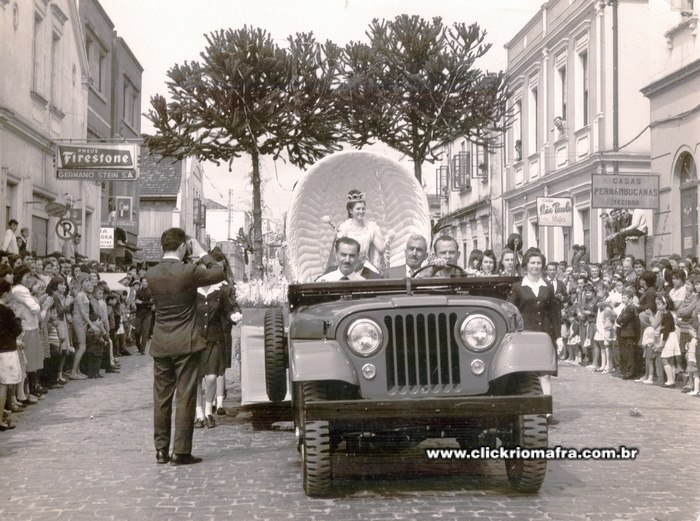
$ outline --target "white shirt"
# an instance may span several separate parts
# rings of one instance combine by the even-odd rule
[[[627,231],[635,230],[637,229],[643,232],[647,233],[647,225],[646,220],[645,211],[640,209],[634,209],[632,212],[632,217],[631,222],[629,226],[624,229]]]
[[[338,269],[331,272],[323,275],[316,279],[317,282],[330,282],[341,281],[342,277],[347,277],[347,280],[353,281],[362,280],[366,280],[357,272],[352,271],[349,275],[345,275]]]
[[[541,276],[536,282],[531,282],[529,278],[525,276],[522,281],[521,286],[526,286],[531,288],[531,289],[537,298],[539,295],[539,289],[542,287],[547,287],[547,284]]]
[[[12,229],[8,228],[5,233],[1,250],[5,251],[10,254],[19,254],[19,249],[16,238]]]

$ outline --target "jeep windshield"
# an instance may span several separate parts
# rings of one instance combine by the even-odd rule
[[[426,278],[384,279],[356,281],[303,283],[303,284],[290,284],[288,294],[290,311],[300,306],[310,305],[344,299],[354,299],[369,298],[384,295],[404,295],[419,294],[452,295],[456,294],[493,297],[503,299],[507,297],[513,284],[520,277],[511,277],[495,276],[491,277]]]

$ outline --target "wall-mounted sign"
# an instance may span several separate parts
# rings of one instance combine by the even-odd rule
[[[659,209],[659,175],[653,174],[592,174],[592,188],[591,207],[598,208]]]
[[[537,213],[537,222],[539,226],[553,226],[568,227],[572,226],[573,218],[573,207],[572,198],[536,197]]]
[[[85,144],[57,145],[55,162],[57,179],[70,180],[93,180],[97,181],[110,180],[136,180],[138,171],[137,165],[138,145],[122,144]]]
[[[114,248],[114,232],[115,232],[114,228],[105,227],[101,227],[100,230],[99,244],[101,249],[110,249]]]

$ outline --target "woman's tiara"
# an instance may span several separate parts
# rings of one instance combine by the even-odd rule
[[[363,193],[356,193],[348,194],[347,196],[348,202],[364,202],[365,194],[365,193],[361,192]]]

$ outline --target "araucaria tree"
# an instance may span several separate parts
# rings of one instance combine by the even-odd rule
[[[421,166],[423,162],[437,160],[442,146],[460,137],[488,146],[490,137],[501,129],[506,103],[506,91],[503,73],[485,72],[476,67],[476,61],[490,49],[490,44],[484,43],[486,33],[475,24],[456,23],[446,28],[439,17],[427,21],[417,16],[401,15],[390,21],[374,19],[366,32],[370,43],[352,42],[344,48],[345,82],[341,90],[343,103],[344,125],[353,133],[349,138],[352,145],[359,146],[375,141],[380,141],[412,159],[416,178],[421,181]]]
[[[262,156],[278,157],[283,152],[291,163],[301,168],[340,148],[339,143],[344,137],[338,125],[335,91],[339,80],[341,50],[330,42],[319,44],[310,32],[289,36],[287,48],[279,47],[265,30],[246,26],[237,30],[223,30],[206,35],[207,44],[200,60],[173,66],[168,73],[169,102],[162,94],[154,96],[147,116],[156,127],[156,134],[145,139],[151,150],[167,157],[181,158],[192,156],[217,163],[227,161],[230,167],[235,158],[248,155],[252,163],[254,263],[258,274],[262,276],[262,214],[260,160]]]

